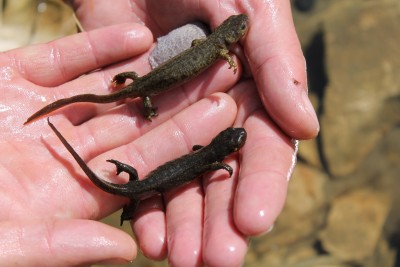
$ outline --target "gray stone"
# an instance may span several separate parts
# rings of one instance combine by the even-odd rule
[[[178,54],[191,47],[192,41],[195,39],[204,39],[209,32],[206,25],[198,22],[199,23],[190,23],[182,26],[168,33],[167,35],[157,38],[157,43],[156,47],[152,51],[150,55],[149,60],[150,64],[153,69],[167,60]]]

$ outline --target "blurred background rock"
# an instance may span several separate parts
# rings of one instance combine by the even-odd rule
[[[70,9],[61,1],[53,0],[44,1],[36,0],[0,0],[0,51],[3,51],[31,44],[46,42],[63,36],[71,34],[77,31],[76,22]]]
[[[400,267],[400,51],[400,0],[292,0],[294,20],[307,61],[310,96],[317,111],[321,124],[321,132],[317,139],[300,143],[298,164],[290,183],[287,202],[271,233],[252,239],[245,266],[294,267],[371,267],[375,266]],[[77,32],[76,21],[70,9],[60,1],[0,0],[0,51],[31,44],[44,42]],[[160,263],[149,261],[140,256],[132,265],[137,266],[168,266],[165,261]],[[103,220],[118,227],[119,212]],[[124,230],[131,233],[127,223]]]

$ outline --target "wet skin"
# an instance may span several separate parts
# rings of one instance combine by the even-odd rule
[[[242,14],[229,17],[205,39],[197,39],[192,42],[192,47],[165,62],[146,75],[139,77],[137,73],[133,72],[124,72],[116,75],[112,80],[114,84],[119,85],[125,83],[126,79],[131,79],[134,81],[122,89],[113,93],[106,95],[84,94],[74,96],[58,100],[44,107],[29,117],[24,124],[27,124],[41,117],[67,105],[78,102],[105,103],[109,103],[119,101],[128,98],[134,98],[139,97],[143,99],[145,111],[145,117],[151,121],[152,116],[157,116],[156,108],[152,106],[150,97],[175,87],[195,77],[210,66],[219,59],[225,59],[236,73],[237,67],[230,54],[228,49],[231,44],[238,42],[241,37],[244,36],[248,28],[248,17]]]
[[[53,124],[48,119],[48,124],[60,140],[71,154],[88,177],[95,185],[104,191],[116,195],[127,197],[130,199],[130,203],[124,207],[121,216],[121,226],[123,221],[132,219],[134,213],[140,201],[155,195],[158,195],[186,184],[208,171],[213,171],[221,169],[225,169],[231,177],[233,170],[229,165],[222,162],[225,157],[239,150],[245,143],[247,134],[244,128],[229,128],[219,133],[208,146],[193,145],[193,152],[176,159],[168,162],[160,166],[148,174],[143,180],[139,180],[137,172],[135,168],[131,166],[113,159],[107,161],[116,165],[117,171],[117,175],[123,172],[129,173],[129,181],[125,184],[115,184],[104,180],[100,178],[90,169],[79,155],[75,151]]]

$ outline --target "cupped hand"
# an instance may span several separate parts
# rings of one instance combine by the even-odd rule
[[[248,132],[248,140],[240,155],[240,174],[232,179],[214,182],[212,178],[205,178],[203,185],[205,189],[204,228],[202,235],[197,237],[197,245],[188,245],[191,227],[180,223],[180,218],[169,217],[167,208],[167,218],[177,224],[167,228],[168,244],[168,255],[170,262],[177,266],[185,266],[188,262],[195,263],[203,262],[210,266],[238,266],[242,263],[247,247],[247,237],[262,234],[271,228],[284,203],[288,182],[296,161],[296,139],[307,139],[315,137],[320,129],[316,115],[307,95],[306,65],[291,17],[290,1],[284,0],[260,1],[178,1],[119,1],[111,6],[107,0],[98,0],[94,6],[86,1],[71,1],[84,29],[92,29],[123,22],[142,22],[157,36],[162,35],[174,28],[192,21],[204,21],[214,28],[231,15],[245,12],[249,17],[250,30],[241,42],[248,68],[245,72],[251,72],[250,78],[244,78],[227,92],[236,102],[238,109],[235,125],[245,127]],[[151,217],[143,216],[134,223],[134,228],[139,231],[139,244],[143,244],[143,252],[148,251],[147,240],[155,239],[148,224],[156,222]],[[182,255],[193,255],[192,261],[182,260]],[[154,254],[147,253],[152,259]],[[177,197],[176,202],[182,199]]]

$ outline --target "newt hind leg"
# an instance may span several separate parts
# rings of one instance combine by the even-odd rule
[[[144,115],[147,120],[152,121],[152,117],[158,116],[157,109],[157,107],[153,107],[151,100],[149,96],[147,96],[143,98],[144,108],[145,109],[144,112],[145,113]]]
[[[133,167],[129,165],[116,160],[111,159],[106,161],[112,163],[115,165],[116,165],[117,171],[117,175],[121,173],[121,172],[125,172],[129,174],[129,181],[135,181],[139,180],[137,170]]]
[[[140,201],[136,199],[131,199],[130,203],[126,205],[123,207],[123,211],[120,218],[120,226],[122,226],[123,222],[126,220],[131,220],[133,217],[134,213],[136,210],[138,206]]]
[[[135,72],[123,72],[114,76],[112,80],[112,84],[116,85],[120,85],[125,83],[126,79],[132,79],[134,82],[138,77],[139,79],[139,75]]]

